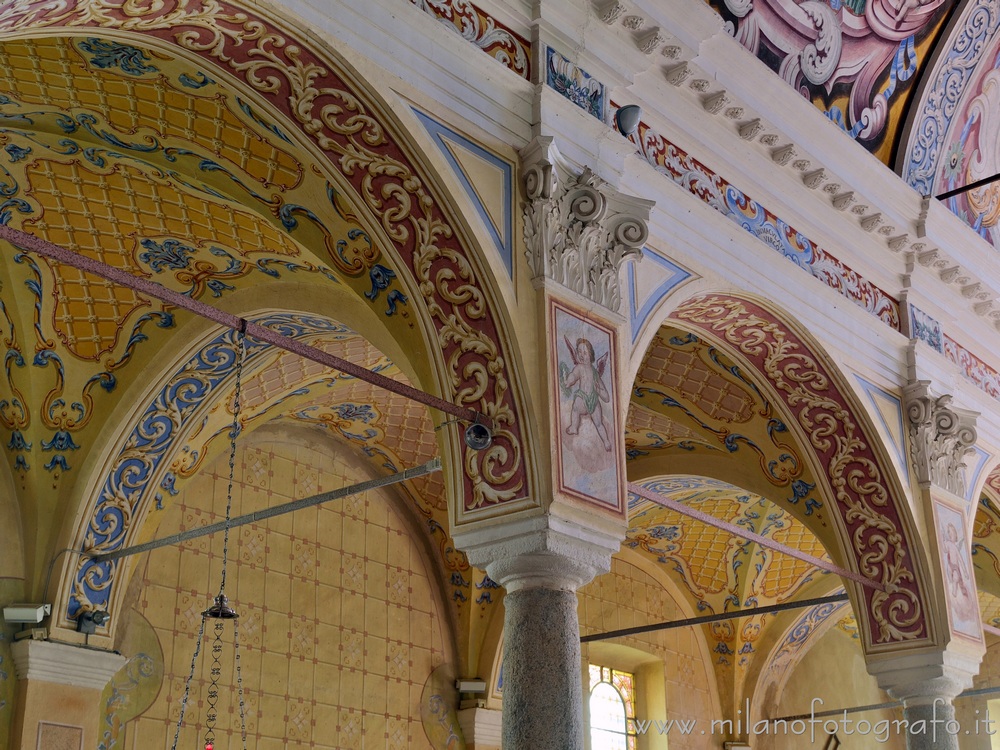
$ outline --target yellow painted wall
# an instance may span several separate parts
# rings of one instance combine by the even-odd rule
[[[824,702],[816,705],[816,712],[882,703],[892,699],[877,686],[876,680],[867,673],[860,642],[839,628],[831,628],[816,641],[793,669],[774,708],[767,711],[773,719],[809,713],[813,698]],[[902,720],[902,709],[883,709],[849,714],[846,730],[855,733],[848,736],[843,728],[838,728],[837,735],[843,747],[852,750],[905,750],[905,738],[879,721]],[[842,716],[821,719],[817,724],[796,724],[789,722],[773,734],[763,734],[763,725],[749,741],[754,750],[799,750],[803,748],[824,748],[829,738],[823,727],[828,722],[844,721]]]
[[[676,628],[617,639],[613,642],[626,648],[617,648],[609,642],[584,645],[584,658],[596,663],[638,673],[640,690],[646,687],[646,697],[640,695],[636,718],[694,721],[694,732],[684,735],[676,727],[667,732],[670,750],[713,748],[720,746],[720,739],[699,733],[708,728],[716,710],[710,682],[710,665],[706,663],[699,636],[692,628]],[[579,618],[583,635],[684,618],[684,613],[661,583],[646,572],[619,555],[613,558],[611,571],[579,590]],[[659,738],[651,735],[639,744],[652,750],[664,747]],[[654,707],[647,699],[650,694],[661,696],[664,706]],[[652,685],[653,675],[660,669],[662,687]],[[661,715],[653,715],[658,707]]]
[[[393,506],[388,488],[232,530],[226,592],[238,613],[249,746],[262,750],[285,748],[361,748],[366,745],[390,748],[464,748],[450,707],[455,705],[449,669],[453,649],[447,637],[426,560],[410,529]],[[144,750],[171,745],[202,612],[217,593],[221,568],[222,534],[155,551],[140,563],[134,608],[152,625],[162,650],[166,674],[151,706],[137,718],[126,723],[110,747]],[[297,441],[250,436],[238,452],[234,515],[353,484],[369,476],[334,445],[304,445],[300,434]],[[225,510],[228,456],[223,456],[190,483],[164,513],[157,537],[222,519]],[[204,724],[211,643],[202,647],[178,747],[199,747],[199,727]],[[216,749],[241,747],[230,645],[225,646]]]

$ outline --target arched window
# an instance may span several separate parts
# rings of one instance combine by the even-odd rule
[[[589,705],[591,744],[592,750],[636,750],[634,676],[625,672],[595,665],[589,665],[590,693]]]

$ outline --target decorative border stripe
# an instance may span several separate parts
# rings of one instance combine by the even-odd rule
[[[966,498],[975,506],[977,500],[974,496],[974,492],[986,464],[991,457],[989,453],[977,446],[974,447],[975,463],[971,466],[967,465],[967,480],[966,484],[967,488]]]
[[[947,359],[958,366],[962,375],[991,397],[1000,400],[1000,373],[945,334],[943,335],[944,353]]]
[[[410,3],[454,30],[485,53],[524,79],[531,80],[531,45],[529,41],[475,5],[465,0],[410,0]]]
[[[895,330],[900,330],[900,314],[898,301],[785,222],[773,213],[664,137],[644,122],[640,122],[637,131],[628,137],[642,157],[657,171],[762,241],[820,281],[878,318]],[[608,122],[607,90],[604,84],[551,48],[546,47],[547,72],[546,81],[549,86],[582,109],[603,122]],[[616,102],[609,102],[611,112],[618,110]]]
[[[855,374],[856,379],[868,397],[878,418],[891,440],[891,444],[908,483],[909,479],[909,463],[907,459],[905,438],[906,430],[903,419],[902,403],[900,398]],[[889,423],[889,415],[879,405],[879,400],[885,402],[892,411],[892,424]]]
[[[627,285],[629,309],[629,316],[632,344],[636,339],[644,324],[658,303],[680,284],[690,278],[692,274],[664,257],[644,247],[642,258],[644,263],[652,263],[666,269],[669,274],[645,299],[640,305],[638,298],[636,267],[637,262],[633,261],[627,265]]]
[[[644,122],[640,122],[638,129],[629,139],[637,148],[640,155],[659,172],[772,248],[820,281],[878,318],[895,330],[900,330],[900,314],[898,301],[789,225],[773,213],[661,135]]]

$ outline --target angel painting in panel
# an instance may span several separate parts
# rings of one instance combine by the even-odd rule
[[[604,382],[604,374],[609,357],[609,352],[604,353],[600,358],[596,358],[593,345],[589,339],[582,337],[577,339],[575,347],[567,337],[563,336],[573,363],[572,367],[565,363],[560,365],[560,384],[564,397],[572,399],[570,422],[566,429],[566,434],[577,435],[584,419],[591,421],[606,451],[611,451],[613,446],[609,434],[609,429],[605,420],[602,402],[610,403],[610,394]]]

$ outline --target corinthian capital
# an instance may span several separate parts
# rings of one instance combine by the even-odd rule
[[[615,312],[620,308],[620,270],[624,259],[641,256],[641,249],[648,236],[647,220],[654,202],[624,195],[586,168],[582,174],[574,174],[562,160],[551,137],[539,137],[522,151],[525,193],[524,224],[526,251],[535,278],[542,277],[556,282]]]
[[[975,425],[977,413],[952,406],[950,394],[934,398],[928,391],[929,381],[917,381],[904,388],[904,397],[910,425],[911,457],[920,483],[929,482],[960,496],[966,494],[965,456],[972,452],[977,436]]]

